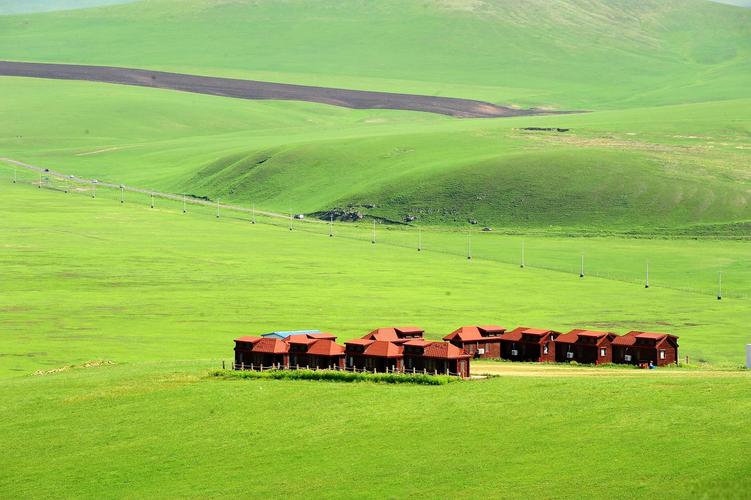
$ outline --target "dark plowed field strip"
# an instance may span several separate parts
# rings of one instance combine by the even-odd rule
[[[228,97],[258,100],[288,100],[314,102],[356,109],[388,109],[418,111],[468,118],[482,118],[505,117],[551,113],[535,109],[522,110],[494,105],[486,102],[455,98],[352,90],[201,76],[135,69],[112,67],[0,61],[0,76],[32,77],[37,78],[89,81],[166,89]]]

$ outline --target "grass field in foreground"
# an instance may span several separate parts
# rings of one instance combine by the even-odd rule
[[[0,314],[3,331],[0,375],[7,376],[96,359],[133,362],[204,358],[229,359],[234,337],[278,329],[317,328],[335,333],[344,339],[360,336],[375,327],[393,324],[418,324],[427,329],[431,339],[443,336],[462,324],[499,323],[508,327],[524,325],[565,330],[578,326],[623,331],[634,329],[669,331],[681,336],[681,354],[717,365],[741,365],[748,336],[748,300],[717,301],[712,296],[656,287],[646,291],[641,284],[594,278],[580,279],[574,274],[538,269],[520,269],[518,264],[485,259],[480,254],[471,262],[461,255],[382,244],[372,245],[365,239],[288,230],[285,226],[250,225],[247,220],[214,219],[211,209],[182,215],[176,207],[151,209],[132,200],[122,206],[113,198],[91,198],[11,183],[1,185],[0,218],[3,222],[0,293],[4,298]],[[723,257],[714,264],[728,263],[748,275],[747,247],[735,242],[687,242],[666,240],[642,243],[655,252],[659,251],[675,277],[703,263],[715,247]],[[622,265],[639,255],[641,240],[601,239],[596,245],[614,250],[608,259]],[[548,240],[532,238],[527,243],[539,253]]]
[[[742,498],[751,487],[747,417],[751,410],[751,380],[748,373],[641,372],[642,377],[509,377],[436,386],[353,384],[295,381],[220,380],[207,378],[208,361],[187,363],[140,363],[75,370],[47,376],[29,376],[0,380],[0,395],[4,417],[0,423],[0,439],[5,445],[0,461],[0,494],[5,497],[212,497],[216,496],[378,498],[389,497],[482,498],[624,498],[669,496],[676,498]]]

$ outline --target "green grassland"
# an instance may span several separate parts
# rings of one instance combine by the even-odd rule
[[[179,203],[129,192],[121,205],[118,192],[53,178],[40,190],[34,173],[0,164],[0,497],[477,497],[570,498],[611,497],[742,498],[749,491],[751,379],[740,367],[749,338],[751,190],[751,10],[697,0],[512,0],[381,1],[150,0],[92,9],[0,16],[0,59],[117,65],[296,83],[465,97],[505,104],[591,111],[567,115],[472,121],[414,112],[346,109],[309,103],[241,100],[115,85],[0,77],[0,156],[91,178],[281,212],[309,213],[351,205],[367,215],[363,223],[326,223],[262,217],[250,225],[249,214],[190,205],[185,215]],[[232,356],[232,338],[279,329],[318,328],[345,340],[389,324],[418,324],[435,340],[462,324],[540,327],[667,331],[680,336],[680,358],[690,357],[692,367],[653,370],[504,367],[504,377],[434,386],[271,380],[227,380],[207,375]],[[570,127],[567,133],[529,132],[523,127]],[[0,14],[25,3],[0,0]],[[394,224],[409,214],[419,218],[411,225]],[[721,272],[724,300],[715,300]],[[643,287],[648,262],[651,288]],[[578,278],[582,255],[587,277]]]
[[[719,366],[740,366],[747,341],[749,264],[746,244],[735,242],[648,240],[580,240],[581,246],[565,239],[526,237],[529,268],[518,267],[519,238],[476,234],[472,261],[466,260],[464,234],[424,234],[424,252],[415,251],[414,232],[380,231],[377,245],[372,245],[368,227],[336,226],[337,236],[329,239],[325,226],[299,225],[289,232],[286,222],[249,224],[248,219],[226,214],[217,221],[211,207],[191,207],[187,214],[161,200],[150,210],[147,196],[130,195],[122,206],[116,194],[100,189],[95,200],[85,195],[40,189],[24,183],[3,183],[2,205],[3,237],[2,321],[4,334],[0,371],[5,376],[99,359],[132,362],[230,357],[233,337],[271,330],[317,328],[335,333],[343,339],[361,336],[372,328],[396,323],[421,325],[437,339],[463,324],[529,325],[566,331],[577,326],[626,332],[631,329],[669,331],[681,337],[681,354]],[[718,270],[725,270],[727,291],[740,294],[718,302],[712,294]],[[646,291],[641,280],[645,259],[652,257],[654,286]],[[588,251],[588,277],[580,280],[577,268],[581,249]],[[684,291],[679,288],[703,285],[705,290]]]
[[[378,325],[407,322],[424,325],[433,339],[462,323],[489,322],[556,327],[660,328],[681,335],[681,353],[730,367],[740,364],[748,319],[748,303],[657,287],[646,291],[639,285],[513,265],[482,258],[473,259],[428,249],[421,253],[386,242],[373,245],[348,233],[358,226],[336,227],[346,233],[331,238],[299,225],[292,231],[265,218],[254,225],[225,213],[218,221],[208,208],[191,207],[186,215],[162,199],[154,210],[131,195],[122,206],[115,195],[100,188],[94,200],[86,194],[35,188],[23,177],[18,184],[2,183],[0,214],[3,225],[0,323],[3,327],[0,385],[3,416],[0,432],[5,451],[0,459],[0,489],[6,497],[75,496],[214,496],[219,495],[369,497],[427,495],[438,497],[625,497],[658,495],[668,483],[674,497],[740,497],[749,488],[746,419],[751,406],[749,374],[735,371],[673,370],[608,372],[578,376],[503,377],[434,387],[294,381],[221,380],[208,377],[208,371],[231,356],[232,337],[277,328],[317,327],[350,338]],[[43,376],[30,374],[95,359],[111,360],[116,364],[75,368]],[[648,241],[665,252],[697,256],[705,250],[687,251],[679,241]],[[614,249],[642,242],[608,239]],[[541,462],[555,469],[537,477]]]
[[[474,217],[482,224],[524,228],[560,227],[616,230],[664,228],[751,221],[748,163],[751,156],[751,99],[564,116],[485,120],[459,120],[420,113],[369,110],[355,111],[308,103],[254,102],[147,89],[85,83],[4,78],[0,86],[10,99],[0,112],[0,145],[3,155],[71,173],[160,190],[190,193],[282,211],[315,212],[346,205],[376,205],[365,214],[400,221],[410,213],[426,224],[461,224]],[[572,128],[566,134],[525,132],[518,129],[531,126]]]

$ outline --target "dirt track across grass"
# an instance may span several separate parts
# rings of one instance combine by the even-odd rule
[[[236,98],[259,100],[288,100],[314,102],[356,109],[389,109],[428,112],[464,118],[488,118],[560,113],[536,109],[518,109],[500,106],[485,102],[467,99],[353,90],[212,77],[115,67],[0,61],[0,76],[9,76],[88,81],[158,88]]]

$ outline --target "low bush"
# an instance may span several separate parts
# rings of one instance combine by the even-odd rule
[[[366,382],[394,384],[443,385],[462,380],[457,377],[442,375],[375,373],[358,373],[329,370],[282,370],[250,371],[220,370],[211,370],[208,375],[212,377],[229,378],[253,379],[296,380],[311,380],[341,382]]]

